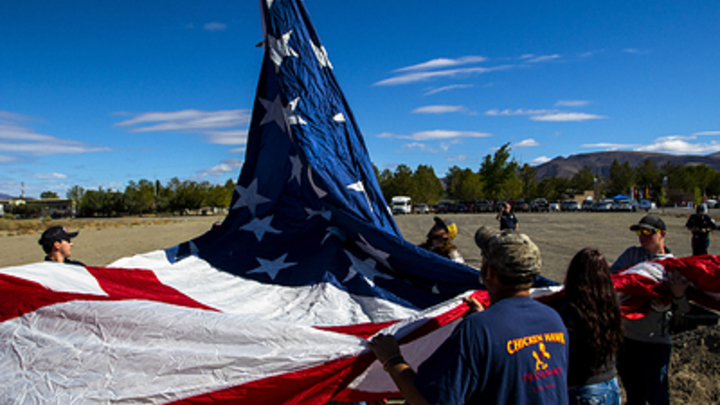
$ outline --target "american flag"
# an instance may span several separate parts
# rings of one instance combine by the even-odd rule
[[[404,241],[382,196],[358,126],[334,76],[332,66],[300,0],[261,0],[265,52],[252,115],[246,158],[226,219],[198,238],[165,250],[121,259],[105,268],[74,266],[48,262],[0,269],[0,403],[183,403],[230,402],[283,404],[375,399],[398,393],[367,349],[364,339],[382,330],[395,333],[411,346],[409,360],[418,363],[441,341],[464,310],[459,294],[481,288],[476,269],[447,260]]]

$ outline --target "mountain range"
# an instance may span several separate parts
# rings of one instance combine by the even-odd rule
[[[676,166],[696,165],[704,164],[715,170],[720,170],[720,152],[708,155],[675,155],[659,153],[627,151],[609,151],[574,155],[567,157],[559,157],[535,167],[538,181],[548,177],[571,177],[585,166],[589,166],[594,173],[608,178],[612,163],[616,159],[620,165],[626,162],[633,168],[643,164],[646,159],[653,161],[659,168],[669,162]]]

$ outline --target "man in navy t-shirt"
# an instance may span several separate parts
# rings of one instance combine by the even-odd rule
[[[476,313],[467,316],[457,327],[449,338],[419,367],[417,375],[401,356],[397,342],[392,336],[379,335],[370,342],[370,346],[409,404],[564,404],[568,403],[566,379],[568,356],[567,332],[559,315],[552,309],[530,298],[529,290],[540,271],[541,262],[539,249],[526,235],[510,230],[498,232],[482,226],[476,233],[475,239],[483,254],[481,278],[490,293],[491,304],[486,310],[474,299],[468,302]]]

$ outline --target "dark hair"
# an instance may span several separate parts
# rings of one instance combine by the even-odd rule
[[[569,265],[565,281],[565,294],[567,301],[577,310],[583,322],[578,328],[583,328],[590,341],[588,343],[591,351],[592,367],[597,369],[612,361],[623,342],[620,305],[612,282],[611,275],[606,259],[596,248],[584,248],[575,255]]]

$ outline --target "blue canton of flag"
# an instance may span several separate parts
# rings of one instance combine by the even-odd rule
[[[215,267],[259,282],[295,286],[329,283],[340,289],[362,296],[383,298],[413,308],[424,308],[452,297],[465,290],[480,288],[477,271],[470,267],[452,262],[404,241],[382,195],[360,131],[336,80],[327,52],[313,28],[300,0],[261,1],[265,53],[250,127],[246,159],[233,196],[229,214],[223,223],[186,246],[193,246],[184,253],[195,253]]]

